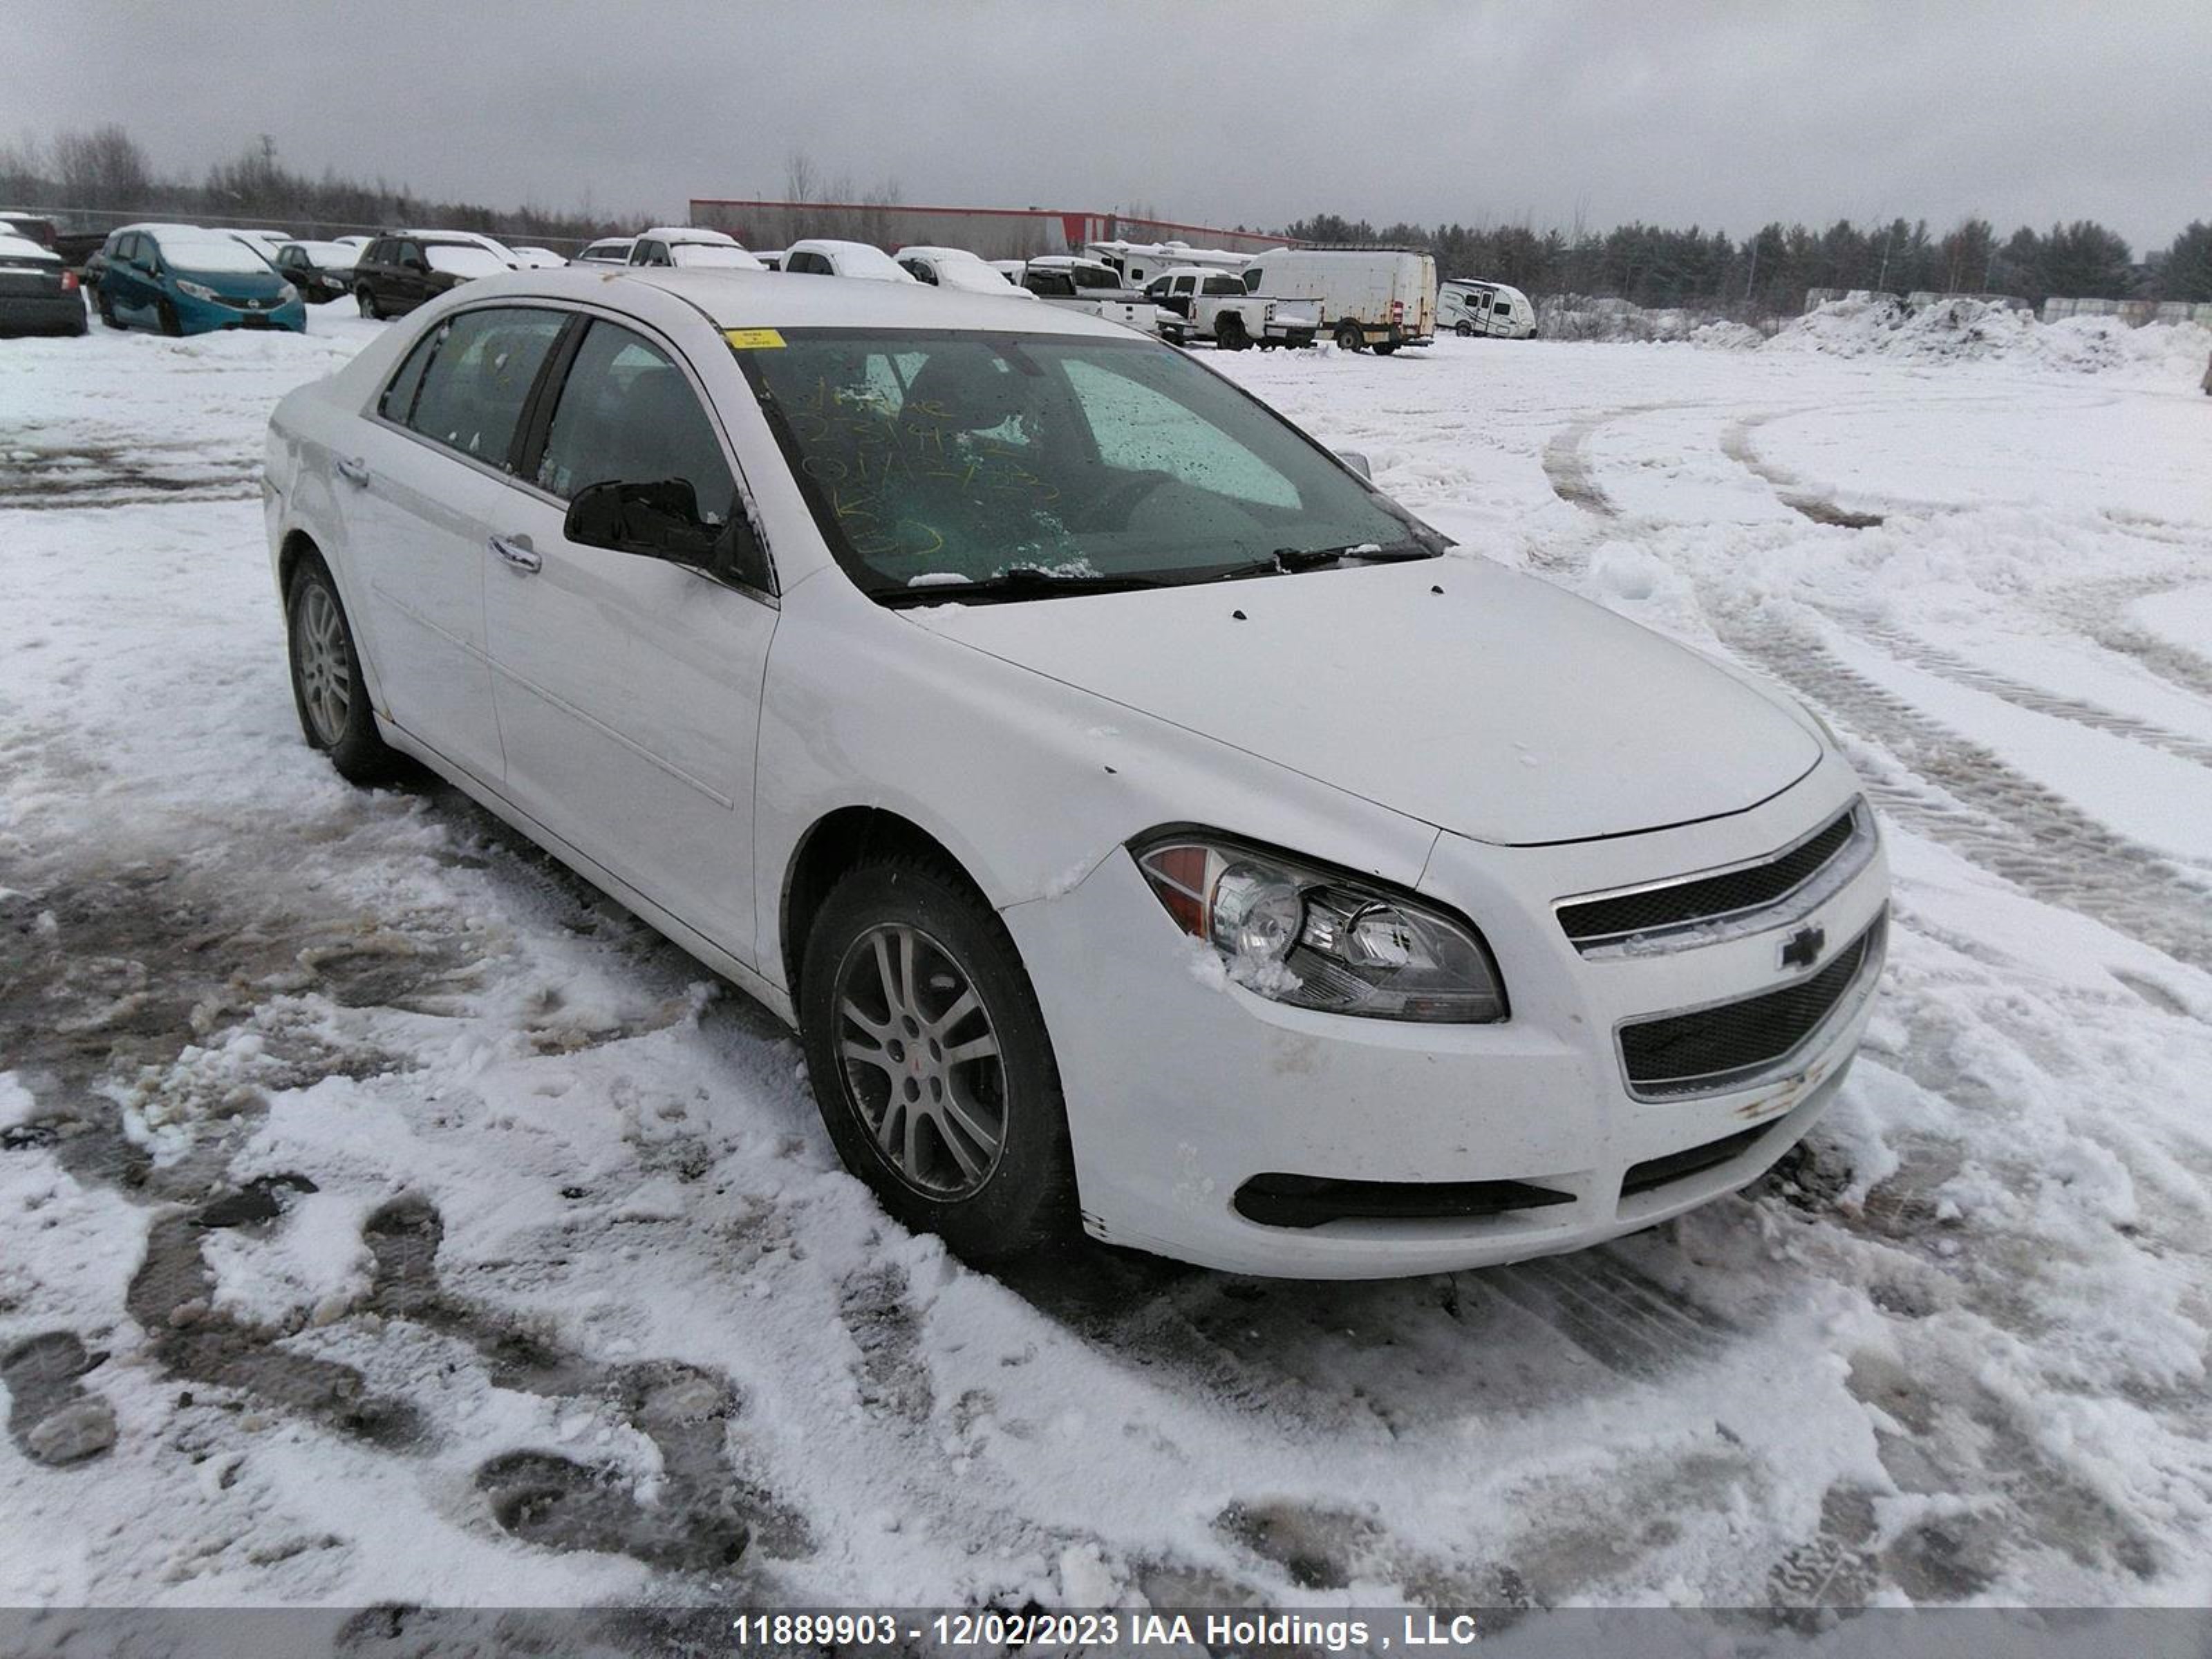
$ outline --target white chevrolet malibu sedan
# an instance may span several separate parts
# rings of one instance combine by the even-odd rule
[[[1571,1249],[1644,1226],[1744,1185],[1799,1139],[1835,1095],[1859,1040],[1883,957],[1887,873],[1861,786],[1815,720],[1781,696],[1540,580],[1466,556],[1285,419],[1180,351],[1085,315],[906,284],[805,282],[741,272],[568,268],[479,280],[432,302],[275,412],[265,507],[303,731],[349,779],[374,780],[404,754],[439,772],[798,1028],[830,1139],[893,1214],[977,1259],[1006,1258],[1071,1231],[1243,1273],[1357,1278],[1455,1268]]]

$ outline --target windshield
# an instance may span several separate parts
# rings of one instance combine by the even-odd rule
[[[474,245],[429,243],[424,248],[427,260],[433,270],[467,277],[476,277],[496,273],[509,269],[506,262],[487,250]]]
[[[1273,413],[1182,353],[1150,341],[926,331],[783,331],[781,346],[736,351],[833,552],[857,583],[871,594],[958,599],[961,587],[1024,568],[1063,578],[1138,578],[1178,583],[1274,569],[1278,554],[1441,544]]]
[[[193,238],[163,236],[157,242],[164,262],[178,270],[214,274],[268,273],[271,268],[267,259],[253,247],[227,237]]]
[[[671,258],[678,267],[738,269],[757,270],[764,269],[758,260],[743,248],[723,244],[676,243],[670,246]]]

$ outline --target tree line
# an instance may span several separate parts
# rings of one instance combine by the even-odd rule
[[[1808,289],[2003,294],[2039,305],[2047,296],[2212,301],[2212,224],[2193,222],[2167,246],[2136,263],[2124,238],[2091,220],[2055,224],[2046,232],[2023,226],[2001,241],[1989,220],[1971,216],[1939,237],[1922,221],[1861,226],[1842,219],[1823,230],[1774,222],[1741,242],[1723,232],[1631,223],[1605,232],[1537,230],[1528,225],[1374,225],[1324,213],[1285,227],[1287,235],[1319,242],[1376,242],[1414,247],[1434,254],[1441,274],[1503,282],[1538,295],[1567,293],[1623,298],[1642,306],[1717,308],[1762,317],[1796,312]]]
[[[2192,222],[2166,247],[2135,261],[2124,239],[2092,220],[2018,229],[2002,240],[1987,219],[1969,216],[1939,237],[1922,221],[1861,226],[1842,219],[1824,229],[1773,222],[1741,242],[1722,232],[1632,223],[1601,232],[1515,225],[1382,225],[1322,213],[1285,228],[1285,235],[1317,242],[1376,242],[1414,246],[1435,254],[1441,274],[1506,282],[1531,294],[1616,296],[1645,307],[1690,306],[1762,317],[1797,312],[1809,288],[2002,293],[2039,304],[2046,296],[2212,301],[2212,223]],[[579,241],[637,228],[652,216],[599,212],[589,201],[567,210],[528,204],[513,210],[426,198],[403,185],[325,173],[313,177],[283,164],[269,137],[195,179],[162,173],[125,127],[112,125],[0,143],[0,200],[117,216],[223,218],[337,231],[428,223],[532,240]],[[872,239],[873,222],[901,198],[896,180],[857,191],[848,177],[825,180],[802,151],[787,158],[787,199],[857,204],[854,223],[814,231]]]
[[[652,220],[643,213],[610,215],[595,210],[588,198],[575,210],[553,210],[531,204],[511,210],[425,197],[400,184],[344,177],[330,169],[314,177],[284,165],[269,136],[230,160],[216,163],[198,179],[159,172],[144,148],[119,125],[64,133],[44,143],[33,137],[0,144],[0,201],[88,215],[87,229],[134,218],[265,222],[327,234],[374,231],[396,225],[428,225],[504,235],[516,240],[581,241],[635,229]]]

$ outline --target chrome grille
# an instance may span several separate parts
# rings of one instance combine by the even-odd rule
[[[1870,982],[1881,955],[1886,912],[1819,970],[1773,991],[1707,1007],[1632,1022],[1619,1028],[1618,1040],[1622,1066],[1632,1093],[1644,1098],[1668,1098],[1741,1087],[1786,1066],[1846,1002]]]
[[[1816,889],[1823,895],[1863,861],[1874,842],[1863,803],[1856,801],[1836,817],[1785,849],[1762,860],[1717,872],[1572,901],[1559,907],[1559,924],[1579,951],[1586,954],[1695,930],[1706,930],[1747,921],[1759,927],[1774,925],[1772,912]]]

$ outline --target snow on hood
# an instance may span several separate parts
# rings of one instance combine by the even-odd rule
[[[1680,646],[1540,580],[1471,559],[1445,558],[1129,593],[904,612],[908,618],[979,650],[1207,736],[1444,829],[1498,845],[1534,845],[1648,830],[1747,810],[1804,776],[1820,758],[1818,740],[1783,706]]]

